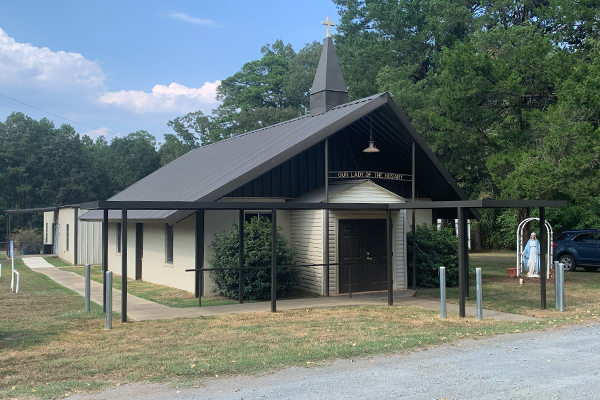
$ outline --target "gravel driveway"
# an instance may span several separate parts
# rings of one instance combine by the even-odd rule
[[[455,345],[443,346],[403,355],[393,355],[354,360],[339,360],[325,367],[291,368],[261,377],[238,377],[205,381],[204,386],[194,389],[182,389],[170,388],[166,385],[125,385],[93,395],[78,395],[69,397],[76,399],[210,399],[228,400],[239,399],[475,399],[600,399],[600,325],[588,323],[557,330],[502,335],[482,340],[464,340]]]

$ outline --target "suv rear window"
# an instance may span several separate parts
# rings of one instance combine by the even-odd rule
[[[566,233],[561,233],[555,240],[555,242],[561,241],[566,239],[568,236],[568,234]]]

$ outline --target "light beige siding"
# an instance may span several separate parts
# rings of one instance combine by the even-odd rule
[[[53,244],[52,239],[52,225],[55,221],[55,213],[54,211],[50,211],[48,212],[44,212],[44,216],[43,237],[43,243],[46,244]]]
[[[59,208],[57,222],[59,224],[58,233],[58,246],[56,254],[62,259],[69,263],[74,264],[74,232],[75,212],[73,208]],[[69,233],[68,236],[68,247],[67,244],[67,224]]]
[[[290,213],[290,241],[296,245],[296,264],[319,264],[323,263],[323,219],[321,210],[292,210]],[[300,268],[300,278],[301,276],[300,288],[313,293],[322,294],[322,267],[310,267]]]

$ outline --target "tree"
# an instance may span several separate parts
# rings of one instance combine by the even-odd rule
[[[308,106],[309,93],[318,63],[322,46],[316,42],[306,45],[297,55],[290,44],[284,45],[280,39],[272,45],[266,45],[261,48],[262,58],[244,64],[241,70],[223,81],[217,90],[218,99],[223,103],[209,115],[206,115],[200,111],[192,112],[172,120],[167,124],[174,130],[175,135],[165,136],[165,150],[161,152],[161,161],[162,165],[199,146],[214,143],[230,137],[299,117]]]
[[[123,138],[113,138],[108,149],[108,176],[110,180],[112,188],[115,193],[129,186],[153,172],[159,168],[160,162],[158,155],[155,148],[156,144],[155,138],[146,131],[141,130],[130,134]]]

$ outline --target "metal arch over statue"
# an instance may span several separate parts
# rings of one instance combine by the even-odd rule
[[[517,276],[522,276],[524,267],[522,255],[523,250],[524,250],[522,241],[523,237],[523,232],[524,228],[527,224],[533,220],[539,221],[539,218],[535,217],[531,217],[523,220],[519,225],[517,229]],[[546,279],[550,278],[550,271],[552,264],[552,260],[551,253],[553,238],[553,231],[550,224],[546,219],[545,224],[546,230],[548,234],[547,247],[546,249],[548,257],[546,257]]]

